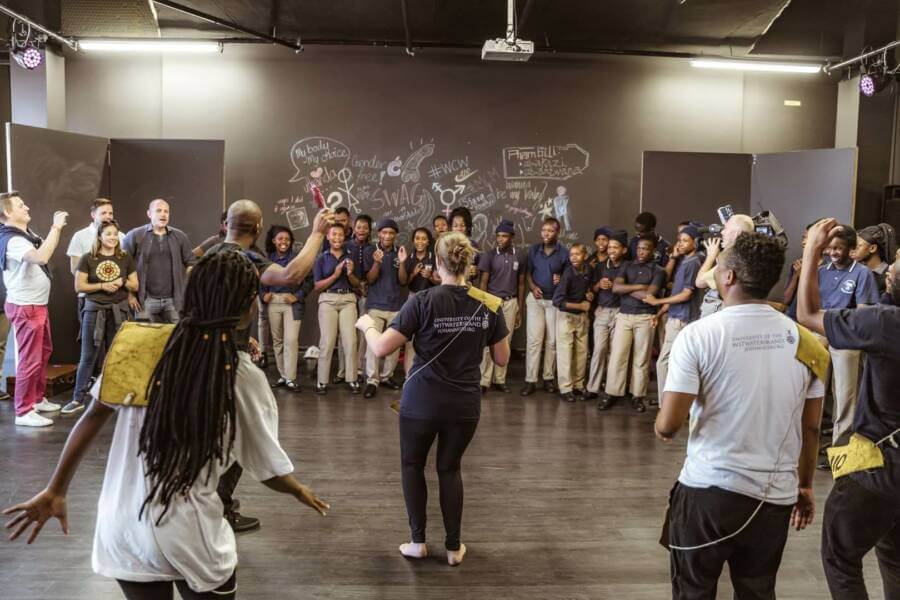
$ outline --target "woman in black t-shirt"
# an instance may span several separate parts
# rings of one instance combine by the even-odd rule
[[[121,249],[119,241],[119,226],[114,220],[100,224],[92,251],[82,256],[76,271],[76,291],[86,295],[82,311],[81,342],[81,353],[72,401],[63,408],[62,414],[73,414],[84,409],[82,398],[87,393],[91,378],[122,322],[126,321],[130,311],[128,300],[129,292],[137,293],[138,281],[134,258]]]
[[[400,436],[403,489],[413,540],[400,546],[400,552],[409,559],[426,557],[425,534],[427,492],[424,471],[427,455],[436,438],[438,442],[436,463],[440,488],[441,507],[446,531],[446,544],[448,563],[454,567],[462,561],[466,548],[460,542],[463,489],[460,470],[462,455],[474,435],[480,414],[480,365],[484,347],[490,347],[494,364],[507,365],[509,358],[508,331],[503,316],[498,314],[500,299],[466,286],[466,276],[475,252],[467,237],[458,233],[448,233],[439,238],[435,249],[436,263],[441,285],[419,292],[409,299],[388,328],[381,334],[368,315],[361,316],[356,325],[364,334],[371,350],[378,357],[386,356],[411,339],[415,350],[415,360],[403,389],[400,412]]]

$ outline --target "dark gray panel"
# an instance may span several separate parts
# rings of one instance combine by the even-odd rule
[[[643,166],[641,204],[642,210],[655,213],[658,220],[658,231],[671,242],[678,223],[685,220],[692,220],[707,224],[718,223],[716,208],[729,203],[737,213],[746,213],[750,206],[751,155],[745,154],[671,152],[646,151],[643,156]]]
[[[107,139],[20,125],[8,124],[10,173],[12,188],[18,190],[29,207],[32,218],[31,227],[44,237],[50,226],[54,211],[68,211],[70,223],[63,231],[59,246],[54,254],[50,265],[53,276],[53,288],[49,305],[53,334],[54,350],[52,361],[58,363],[78,363],[79,349],[74,342],[78,328],[75,291],[66,249],[74,232],[86,225],[89,219],[90,204],[103,192],[102,188],[107,169]]]

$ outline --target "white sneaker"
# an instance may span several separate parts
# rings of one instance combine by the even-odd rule
[[[52,425],[53,421],[38,414],[35,409],[24,415],[16,417],[15,424],[19,426],[36,427],[43,427]]]
[[[42,401],[34,405],[34,409],[40,412],[55,412],[60,410],[60,405],[52,402],[43,397]]]

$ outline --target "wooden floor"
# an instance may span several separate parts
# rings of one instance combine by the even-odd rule
[[[387,406],[399,393],[383,390],[371,401],[334,389],[324,398],[310,393],[312,385],[305,376],[303,394],[279,393],[281,442],[297,466],[297,475],[333,505],[327,519],[245,477],[238,490],[243,513],[261,518],[262,530],[239,537],[239,598],[403,599],[462,598],[658,600],[670,596],[668,554],[656,543],[668,493],[684,456],[684,437],[668,447],[654,441],[651,411],[639,416],[621,405],[599,414],[593,402],[569,405],[540,392],[524,400],[518,396],[520,374],[512,368],[513,394],[487,394],[479,429],[463,463],[466,498],[462,537],[469,550],[465,563],[457,569],[446,566],[435,476],[429,473],[429,539],[433,557],[417,563],[401,558],[396,546],[409,538],[400,484],[397,418]],[[35,546],[0,541],[0,598],[7,600],[92,599],[122,598],[115,583],[92,573],[90,557],[97,501],[112,429],[112,423],[82,465],[69,493],[70,536],[62,536],[56,523],[48,524]],[[0,506],[26,499],[44,487],[74,420],[60,417],[52,428],[37,430],[14,427],[12,404],[0,404]],[[816,473],[818,512],[813,528],[790,535],[779,577],[778,598],[804,600],[828,597],[819,556],[821,510],[831,482],[828,474]],[[883,598],[873,556],[865,562],[872,598]],[[726,574],[719,591],[720,598],[732,598]]]

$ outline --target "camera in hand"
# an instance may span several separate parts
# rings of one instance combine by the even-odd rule
[[[784,246],[788,245],[788,236],[778,220],[771,211],[765,210],[751,217],[753,222],[755,232],[777,239]],[[698,223],[694,224],[697,228],[703,240],[721,236],[725,224],[735,213],[730,204],[717,208],[717,213],[722,224],[710,224],[708,227]]]

